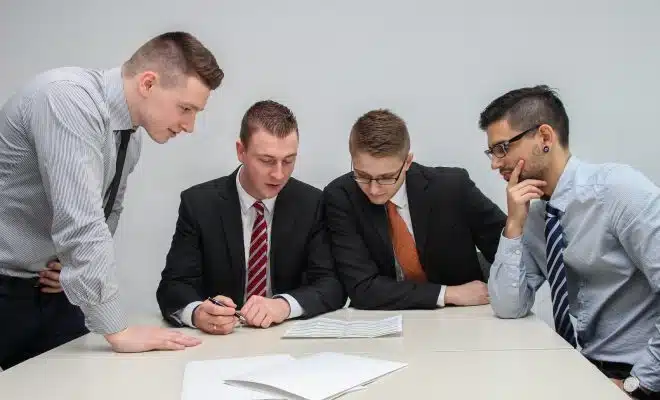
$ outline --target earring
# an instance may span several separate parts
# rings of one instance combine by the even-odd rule
[[[548,146],[544,146],[543,148],[543,152],[547,153],[550,150]]]

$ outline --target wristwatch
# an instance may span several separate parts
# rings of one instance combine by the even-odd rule
[[[642,395],[649,396],[652,392],[640,386],[639,379],[634,376],[629,376],[624,380],[623,385],[623,389],[625,392],[635,398],[637,395]]]

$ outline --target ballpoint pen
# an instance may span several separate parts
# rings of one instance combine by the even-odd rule
[[[209,297],[208,300],[212,303],[218,306],[225,307],[229,307],[219,300]],[[244,316],[237,310],[235,310],[234,315],[238,318],[241,323],[246,323],[246,320]]]

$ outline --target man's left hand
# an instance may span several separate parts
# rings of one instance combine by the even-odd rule
[[[46,269],[39,272],[39,278],[40,288],[41,292],[46,293],[59,293],[63,290],[60,284],[60,273],[62,266],[60,262],[56,260],[48,262]]]
[[[274,324],[278,324],[285,320],[290,314],[290,305],[284,298],[277,298],[273,299],[260,296],[252,295],[242,308],[241,312],[244,316],[248,325],[258,327],[267,328]]]

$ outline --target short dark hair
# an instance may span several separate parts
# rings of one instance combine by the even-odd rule
[[[198,77],[210,90],[215,90],[222,82],[224,75],[213,54],[196,38],[188,32],[175,31],[161,34],[153,38],[141,46],[124,65],[125,72],[129,76],[133,76],[140,72],[150,69],[162,74],[165,85],[174,85],[178,82],[181,75]]]
[[[250,137],[257,131],[261,129],[265,130],[279,138],[284,138],[294,131],[298,134],[298,127],[296,118],[292,111],[287,107],[273,100],[264,100],[255,103],[247,110],[243,117],[239,136],[243,145],[247,147]]]
[[[525,130],[541,124],[548,124],[556,131],[562,146],[568,149],[569,141],[569,119],[562,102],[554,90],[544,84],[532,87],[526,87],[510,91],[491,102],[480,115],[479,127],[484,131],[493,123],[505,119],[514,130]]]
[[[379,109],[370,111],[359,117],[352,127],[349,139],[349,150],[352,155],[356,152],[365,152],[374,157],[400,156],[406,157],[410,149],[410,137],[404,120],[394,113],[387,109]]]

